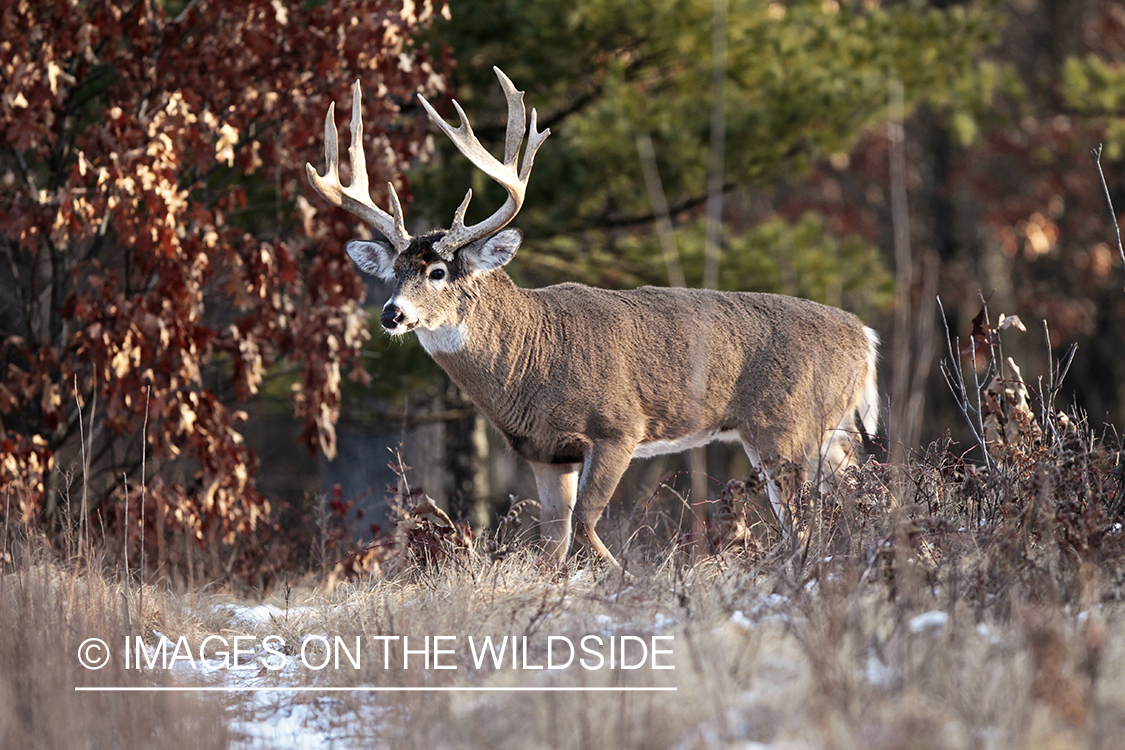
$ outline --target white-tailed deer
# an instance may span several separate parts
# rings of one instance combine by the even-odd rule
[[[740,441],[755,466],[768,456],[806,464],[817,476],[828,477],[850,461],[858,427],[873,435],[877,424],[876,355],[878,336],[851,313],[802,299],[778,295],[651,287],[616,292],[569,282],[540,289],[519,289],[502,268],[515,255],[523,236],[518,229],[503,229],[520,210],[535,153],[551,131],[538,132],[533,109],[522,166],[517,167],[526,122],[523,95],[499,69],[495,69],[509,104],[504,162],[492,157],[477,140],[461,107],[453,102],[462,124],[454,130],[419,96],[430,118],[472,163],[507,189],[507,202],[490,218],[468,227],[463,220],[472,190],[456,211],[451,228],[413,237],[405,229],[401,207],[393,186],[388,186],[393,216],[371,200],[363,149],[359,82],[353,92],[350,187],[340,185],[334,104],[325,121],[326,176],[307,165],[308,178],[324,199],[357,215],[385,236],[387,241],[351,241],[346,250],[361,269],[395,285],[381,315],[382,326],[393,336],[415,331],[423,346],[504,437],[512,450],[532,465],[539,493],[546,555],[562,561],[569,550],[573,514],[578,532],[604,559],[617,564],[594,528],[627,466],[635,458],[675,452],[717,441]],[[775,484],[770,483],[770,501],[783,524],[787,512]]]

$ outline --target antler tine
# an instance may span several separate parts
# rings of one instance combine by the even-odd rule
[[[453,105],[460,119],[461,125],[455,129],[443,120],[423,96],[419,94],[419,99],[430,118],[447,136],[462,153],[469,159],[471,163],[486,174],[507,187],[509,183],[516,186],[518,178],[514,164],[503,164],[490,154],[479,142],[466,115],[458,102],[453,101]]]
[[[358,79],[353,86],[353,95],[351,125],[351,141],[348,151],[352,172],[351,185],[349,189],[369,199],[369,177],[366,166],[365,154],[362,141],[363,131],[360,85]]]
[[[349,155],[352,171],[351,185],[346,188],[342,186],[339,173],[338,134],[334,118],[334,103],[330,104],[325,122],[325,150],[326,172],[322,177],[311,164],[306,163],[306,171],[310,182],[320,195],[334,205],[341,207],[357,216],[383,234],[400,253],[409,245],[411,238],[405,227],[401,205],[393,185],[388,185],[393,217],[375,205],[370,196],[368,176],[362,142],[361,88],[358,79],[353,88],[352,120],[351,125],[352,134]]]
[[[512,82],[498,67],[494,66],[494,70],[499,79],[507,101],[509,111],[506,131],[505,154],[504,162],[505,166],[515,166],[523,139],[523,130],[526,123],[525,112],[525,107],[523,99],[524,93],[517,90]]]
[[[483,147],[473,132],[467,116],[457,101],[452,103],[460,119],[460,126],[455,129],[441,118],[423,96],[418,97],[429,117],[470,161],[475,166],[504,187],[509,196],[501,208],[486,220],[471,226],[464,225],[464,215],[472,195],[471,189],[457,210],[450,230],[434,246],[434,250],[449,259],[457,248],[498,231],[509,223],[521,209],[535,152],[550,133],[549,129],[538,132],[536,126],[536,115],[533,109],[523,169],[516,169],[526,121],[523,95],[499,68],[494,67],[508,104],[508,120],[506,132],[504,163],[500,162]]]
[[[472,188],[468,189],[464,199],[455,212],[453,226],[464,226],[464,216],[472,197]]]
[[[339,183],[338,159],[338,132],[335,123],[335,103],[333,100],[329,107],[325,122],[325,145],[326,173]]]
[[[397,192],[392,182],[388,181],[387,186],[393,213],[394,227],[394,231],[398,234],[403,237],[404,246],[409,244],[411,238],[405,228],[403,211],[401,205]]]
[[[550,128],[537,133],[537,111],[533,108],[531,112],[531,121],[528,136],[528,142],[524,157],[524,161],[520,170],[519,179],[526,184],[528,180],[536,153],[542,144],[550,134]]]

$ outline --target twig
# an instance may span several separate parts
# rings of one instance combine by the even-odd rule
[[[992,295],[986,299],[978,289],[978,297],[982,304],[982,312],[984,316],[985,330],[988,335],[988,340],[991,358],[991,367],[996,367],[997,375],[1001,381],[1006,380],[1004,369],[1005,360],[1002,348],[1002,342],[999,335],[999,329],[993,329],[987,306],[988,300]],[[990,373],[986,371],[986,375]]]
[[[1122,260],[1123,270],[1125,270],[1125,247],[1122,243],[1121,233],[1105,176],[1101,166],[1100,159],[1103,147],[1100,143],[1096,148],[1091,150],[1091,153],[1094,158],[1103,187],[1103,188],[1116,234],[1116,238],[1120,256]],[[1125,289],[1125,283],[1123,283],[1123,289]]]
[[[320,569],[320,585],[324,585],[326,577],[325,561],[326,553],[327,519],[327,494],[322,492],[317,494],[317,524],[318,528],[317,543],[317,564]]]
[[[125,505],[123,519],[123,561],[125,574],[123,583],[122,592],[125,618],[126,632],[130,633],[132,632],[129,602],[129,592],[130,580],[128,560],[129,494],[127,480],[127,476],[123,471],[123,487],[125,495]]]
[[[145,509],[147,482],[146,473],[147,449],[147,428],[151,390],[151,384],[146,389],[146,401],[145,416],[143,425],[142,444],[141,508],[140,519],[140,561],[138,607],[138,615],[141,620],[143,634],[143,590],[145,574]]]
[[[1050,410],[1049,397],[1051,380],[1053,380],[1053,375],[1055,366],[1047,321],[1044,318],[1043,323],[1046,345],[1048,365],[1048,394],[1044,394],[1042,384],[1042,377],[1039,378],[1039,382],[1041,413],[1041,422],[1046,425],[1048,424],[1048,418]],[[1053,433],[1055,432],[1053,425],[1050,425]],[[1055,434],[1056,444],[1058,440],[1057,434]]]
[[[91,411],[89,419],[90,425],[87,436],[88,449],[86,453],[87,465],[84,469],[83,510],[84,525],[87,547],[91,550],[89,532],[87,498],[87,489],[85,485],[87,483],[86,472],[90,472],[92,465],[93,435],[95,427],[96,410],[98,391],[96,367],[92,372]]]
[[[1043,323],[1046,340],[1048,357],[1048,382],[1046,394],[1042,388],[1042,379],[1040,379],[1041,420],[1051,430],[1056,447],[1060,444],[1061,439],[1056,428],[1054,417],[1052,413],[1054,401],[1069,370],[1078,347],[1076,343],[1072,343],[1061,361],[1055,361],[1052,354],[1049,331],[1047,321],[1044,319]]]
[[[87,506],[89,462],[87,446],[87,439],[82,416],[82,406],[78,386],[77,372],[74,376],[74,387],[76,403],[78,410],[80,444],[82,456],[83,486],[79,533],[79,558],[83,559],[85,552],[85,545],[83,539],[84,533],[89,534],[86,528],[87,520]]]
[[[995,471],[996,465],[987,449],[987,442],[984,438],[983,407],[981,396],[982,388],[980,374],[978,369],[976,356],[977,348],[975,343],[970,343],[970,350],[974,384],[974,390],[976,401],[976,413],[979,426],[979,431],[987,465],[991,471]],[[989,333],[991,362],[986,366],[985,383],[990,380],[989,376],[996,365],[997,361],[996,349],[993,340],[991,323],[987,310],[987,301],[983,296],[979,294],[982,304],[982,308],[985,318],[985,330]]]
[[[967,387],[965,383],[958,357],[954,353],[953,339],[940,296],[936,298],[938,303],[946,333],[949,362],[943,361],[940,368],[946,382],[966,420],[984,456],[986,463],[991,472],[995,467],[983,436],[983,423],[979,428],[972,418]],[[974,377],[976,379],[975,364],[975,345],[971,345],[974,353],[973,357]],[[977,413],[979,418],[980,413],[979,388],[977,398]]]
[[[7,558],[6,545],[9,530],[10,504],[10,488],[11,482],[6,483],[5,498],[4,534],[2,546],[0,546],[0,572],[2,572],[3,565]]]
[[[123,561],[125,572],[126,588],[129,580],[128,553],[128,531],[129,495],[127,481],[127,475],[123,471],[124,508],[123,521]]]

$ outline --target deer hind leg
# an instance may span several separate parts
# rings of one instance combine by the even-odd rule
[[[808,461],[806,468],[809,477],[814,480],[819,491],[816,507],[819,512],[813,517],[817,526],[817,536],[824,551],[829,554],[846,549],[852,532],[851,524],[854,520],[843,512],[842,491],[846,493],[846,488],[840,485],[841,474],[844,470],[857,464],[857,453],[861,445],[856,422],[851,414],[846,414],[835,429],[827,431],[821,444]]]
[[[575,509],[578,535],[603,559],[620,570],[621,566],[596,533],[596,524],[609,501],[632,457],[634,451],[624,443],[603,443],[592,445],[588,450],[579,482],[577,503]]]
[[[828,432],[817,453],[808,466],[809,475],[817,478],[819,488],[822,493],[831,489],[831,483],[839,474],[842,469],[855,465],[856,445],[858,433],[852,414],[845,414],[836,428]]]
[[[769,461],[762,461],[754,440],[743,436],[742,443],[754,469],[758,471],[764,482],[771,508],[777,520],[784,543],[793,546],[802,542],[807,531],[807,508],[800,508],[794,504],[803,496],[802,490],[807,477],[805,464],[784,459]],[[774,459],[778,458],[775,452]]]
[[[793,513],[787,502],[783,500],[780,487],[775,478],[771,476],[767,468],[763,465],[760,456],[753,443],[749,438],[743,437],[741,441],[744,449],[755,471],[759,472],[765,481],[768,499],[784,535],[788,538],[793,530]]]
[[[572,516],[577,495],[578,477],[581,464],[553,464],[531,463],[536,482],[541,508],[540,532],[542,537],[545,556],[554,563],[562,563],[565,559],[570,545],[572,530]]]

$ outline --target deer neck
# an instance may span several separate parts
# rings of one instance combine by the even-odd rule
[[[510,400],[507,391],[519,385],[521,372],[528,362],[536,360],[536,303],[528,291],[518,287],[501,268],[477,279],[475,284],[465,291],[459,303],[457,322],[426,330],[416,330],[421,342],[431,356],[477,405],[487,410],[490,402]]]
[[[475,279],[473,284],[465,289],[457,303],[455,321],[430,329],[415,329],[419,339],[428,353],[442,366],[494,360],[497,354],[507,352],[511,337],[518,336],[528,323],[529,296],[525,290],[519,288],[501,268]]]

